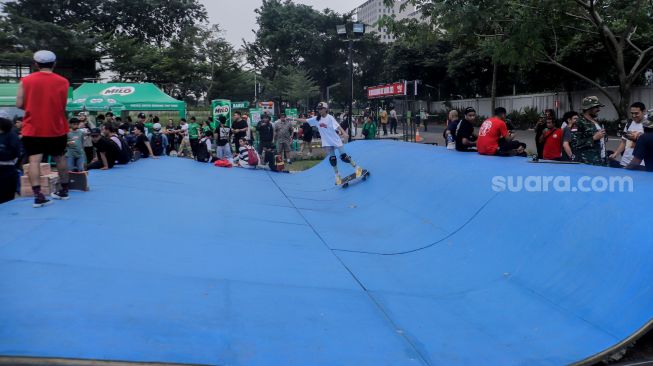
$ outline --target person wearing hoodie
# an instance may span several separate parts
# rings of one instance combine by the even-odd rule
[[[274,128],[270,120],[270,116],[264,113],[261,117],[261,120],[255,129],[258,131],[260,144],[259,143],[258,152],[260,155],[265,151],[270,149],[274,150]]]

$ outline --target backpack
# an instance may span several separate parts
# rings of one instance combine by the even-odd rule
[[[210,155],[207,146],[206,141],[203,141],[203,142],[199,144],[196,156],[196,160],[202,162],[208,162],[210,159]]]
[[[153,133],[152,138],[151,144],[153,153],[155,156],[159,156],[163,155],[163,149],[164,151],[163,142],[163,138],[162,134],[158,133]]]
[[[257,166],[259,162],[258,154],[256,152],[252,147],[247,147],[248,159],[248,165],[253,166]]]
[[[225,159],[219,159],[214,162],[214,166],[219,167],[224,167],[231,168],[232,166],[231,162],[229,160]]]
[[[125,138],[121,136],[117,136],[121,143],[121,149],[117,160],[119,164],[126,164],[132,161],[134,155],[132,150]]]

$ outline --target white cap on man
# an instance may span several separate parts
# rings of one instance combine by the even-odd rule
[[[43,64],[52,63],[56,61],[56,56],[53,52],[46,50],[40,50],[35,53],[33,57],[34,61],[39,64]]]
[[[320,102],[317,107],[318,110],[323,108],[325,109],[329,109],[328,103],[324,102]]]

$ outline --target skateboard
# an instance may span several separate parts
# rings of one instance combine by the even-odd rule
[[[365,181],[370,176],[370,172],[368,170],[364,169],[363,168],[362,174],[361,176],[357,178],[355,173],[353,173],[343,178],[341,184],[339,185],[343,188],[347,188],[351,182],[356,182],[354,181],[360,180]]]
[[[84,172],[69,172],[69,190],[89,191],[88,182],[88,174],[85,170]]]
[[[580,164],[579,162],[571,161],[564,161],[552,160],[540,159],[532,157],[528,159],[529,164],[530,163],[534,163],[553,164]]]

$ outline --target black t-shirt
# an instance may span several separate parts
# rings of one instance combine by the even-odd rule
[[[644,161],[646,171],[653,172],[653,132],[646,132],[638,138],[633,154],[633,156]]]
[[[105,153],[106,158],[110,168],[112,167],[119,156],[120,152],[118,147],[113,141],[106,137],[102,136],[98,141],[93,143],[93,147],[94,146],[98,153]]]
[[[13,130],[7,133],[0,133],[0,161],[6,162],[11,161],[18,158],[20,153],[20,144],[19,139],[16,133]]]
[[[149,151],[146,146],[145,142],[149,142],[149,140],[146,135],[142,134],[138,136],[137,136],[136,140],[135,147],[141,154],[142,159],[143,158],[148,158],[149,156]]]
[[[301,127],[303,132],[303,134],[302,138],[304,141],[311,142],[313,137],[313,130],[311,126],[308,122],[304,122]]]
[[[233,122],[232,127],[233,130],[240,129],[244,129],[248,127],[247,123],[245,120],[241,119]],[[237,141],[242,137],[245,137],[247,134],[246,130],[241,132],[235,132],[234,135],[234,140]]]
[[[269,123],[259,123],[258,127],[257,128],[261,142],[272,142],[273,139],[274,129],[271,123],[267,122]]]
[[[474,128],[472,123],[464,119],[460,121],[459,126],[455,132],[455,136],[456,150],[461,151],[468,151],[471,146],[463,145],[463,138],[472,141],[474,140],[473,133]]]

